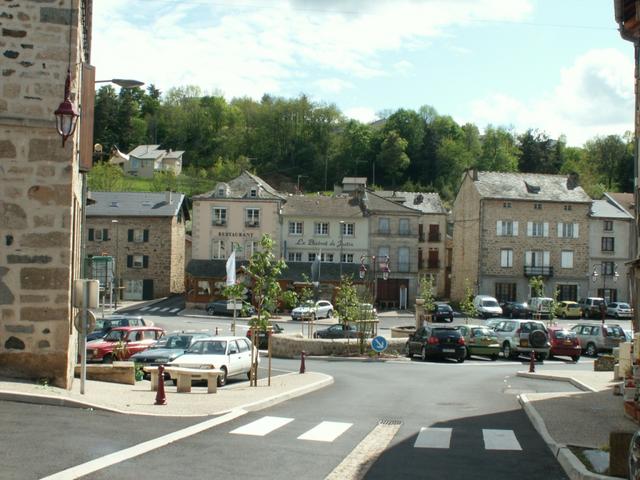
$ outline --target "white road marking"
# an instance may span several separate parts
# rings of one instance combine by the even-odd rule
[[[341,435],[353,425],[352,423],[336,422],[324,421],[314,427],[298,437],[298,439],[325,442],[332,442]]]
[[[260,436],[264,436],[279,428],[280,428],[294,420],[293,418],[289,418],[266,416],[260,419],[238,428],[229,433],[234,434]]]
[[[511,430],[487,429],[483,429],[483,437],[486,450],[514,450],[518,451],[522,449],[513,431]]]
[[[166,308],[162,308],[161,307],[160,312],[165,312],[169,310],[171,308],[169,307],[164,307]]]
[[[181,309],[179,308],[174,308],[169,311],[172,313],[174,313],[179,311]]]
[[[161,307],[154,307],[150,308],[150,311],[152,312],[156,311]]]
[[[414,444],[414,448],[435,448],[446,449],[450,447],[450,443],[452,431],[452,428],[430,428],[422,427]]]
[[[96,459],[70,468],[46,477],[40,480],[67,480],[79,478],[94,472],[165,446],[171,443],[196,434],[236,418],[248,412],[239,408],[221,416],[191,426],[125,449],[107,455]]]
[[[145,311],[149,309],[151,307],[145,306],[147,307],[143,307],[138,310],[142,311]]]

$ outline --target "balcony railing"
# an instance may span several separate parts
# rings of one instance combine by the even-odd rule
[[[409,272],[410,272],[410,263],[408,262],[398,262],[397,266],[398,272],[404,273]]]
[[[257,220],[253,220],[249,221],[245,221],[245,226],[251,228],[258,227],[260,226],[260,222]]]
[[[441,240],[441,233],[439,232],[429,232],[428,237],[428,241],[431,242],[440,242]]]
[[[440,260],[438,259],[430,259],[432,260],[427,260],[426,264],[428,269],[436,269],[440,268]]]
[[[543,276],[549,277],[553,276],[553,266],[524,266],[524,276]]]
[[[213,223],[214,226],[226,226],[227,224],[226,220],[215,220]]]

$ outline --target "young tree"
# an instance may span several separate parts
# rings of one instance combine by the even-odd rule
[[[424,299],[424,307],[426,312],[430,313],[434,310],[435,306],[435,299],[433,285],[433,279],[431,275],[424,275],[420,280],[419,288],[419,292],[420,298]]]
[[[529,283],[530,289],[531,287],[532,297],[544,297],[544,282],[542,276],[535,276],[530,278]]]
[[[89,189],[92,191],[122,191],[124,188],[124,173],[122,169],[116,165],[108,163],[99,163],[89,172],[88,177]]]
[[[342,276],[336,297],[335,304],[335,308],[341,322],[344,326],[346,328],[350,322],[357,320],[359,315],[359,301],[357,292],[350,278],[346,276]]]
[[[470,317],[475,317],[477,314],[477,310],[473,302],[474,296],[473,290],[469,284],[469,280],[465,278],[465,294],[463,299],[460,304],[460,308],[467,318]]]

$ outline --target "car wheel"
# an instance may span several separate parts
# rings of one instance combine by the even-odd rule
[[[413,357],[412,353],[410,351],[410,347],[408,341],[405,345],[404,350],[404,354],[405,352],[406,357],[411,358]]]
[[[513,312],[510,312],[509,314],[509,318],[512,319],[514,318]]]
[[[577,363],[579,361],[580,357],[579,355],[576,355],[571,357],[573,361]]]
[[[591,357],[596,357],[597,355],[597,350],[595,344],[591,343],[589,343],[586,348],[586,355],[590,356]]]
[[[457,363],[464,363],[465,359],[465,356],[461,356],[457,358]]]
[[[215,312],[213,308],[208,308],[207,311],[208,315],[214,315]]]
[[[503,345],[503,353],[504,357],[510,359],[514,359],[515,357],[514,353],[511,348],[509,342],[505,342]]]
[[[471,354],[469,348],[465,348],[465,358],[469,359],[471,358]]]
[[[492,354],[490,357],[491,360],[493,361],[497,361],[498,357],[498,355],[496,354]]]
[[[247,375],[248,380],[251,380],[251,370],[250,370],[246,373]]]
[[[547,354],[545,353],[538,353],[537,352],[536,357],[540,362],[543,362],[546,358],[547,360]]]
[[[220,369],[222,373],[217,377],[217,386],[220,387],[226,385],[227,379],[227,370],[224,366],[220,368]]]
[[[333,315],[332,309],[331,311],[330,309],[327,313],[327,317],[325,318],[331,319]]]
[[[562,320],[563,319],[566,319],[567,317],[566,313],[564,311],[561,315]]]
[[[114,359],[113,355],[109,354],[106,354],[103,358],[103,363],[108,364],[112,364],[114,360]]]
[[[427,356],[426,347],[423,346],[421,350],[421,354],[420,356],[422,361],[426,361],[427,360]]]
[[[313,312],[310,316],[310,320],[313,321],[317,320],[316,319],[316,314],[314,313]]]

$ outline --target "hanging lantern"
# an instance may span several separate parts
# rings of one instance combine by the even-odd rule
[[[390,271],[389,264],[389,256],[386,256],[380,263],[380,269],[382,273],[382,279],[387,280],[389,276]]]
[[[364,279],[366,275],[367,270],[365,265],[363,264],[361,264],[359,270],[359,277],[360,279]]]
[[[62,136],[62,146],[64,147],[66,140],[74,133],[79,115],[75,109],[70,99],[70,83],[71,85],[70,68],[67,72],[67,76],[65,82],[64,100],[55,111],[57,132]]]

